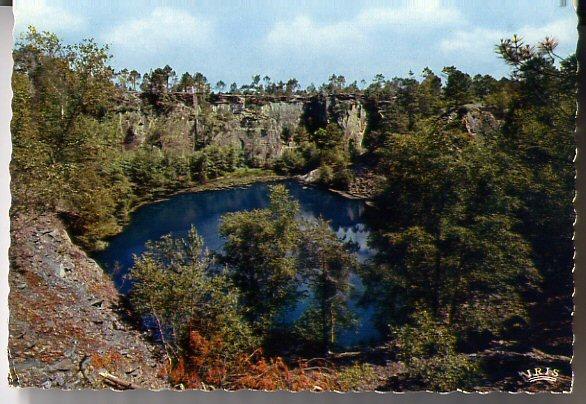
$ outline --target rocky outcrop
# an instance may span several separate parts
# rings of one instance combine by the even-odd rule
[[[254,166],[262,166],[271,163],[274,159],[278,158],[289,145],[289,139],[295,132],[300,124],[303,111],[303,106],[301,102],[284,102],[280,101],[259,105],[246,106],[242,108],[224,104],[213,105],[210,113],[202,117],[196,131],[196,137],[206,144],[231,145],[242,149],[247,160]]]
[[[444,117],[448,124],[454,124],[466,131],[470,135],[474,137],[479,136],[491,136],[501,129],[502,122],[497,120],[495,116],[481,105],[477,104],[467,104],[457,109],[449,111]]]
[[[124,135],[126,148],[135,148],[146,142],[170,150],[184,151],[193,150],[205,145],[233,146],[242,149],[245,157],[252,166],[262,166],[269,165],[291,145],[291,139],[300,126],[305,126],[311,131],[333,122],[338,124],[344,132],[346,146],[360,152],[367,121],[366,110],[360,98],[347,95],[285,96],[212,94],[204,99],[182,93],[167,95],[164,101],[150,99],[143,96],[128,94],[120,104],[120,130]]]
[[[162,388],[167,386],[161,377],[163,362],[159,347],[151,343],[133,324],[121,304],[118,293],[112,281],[94,261],[72,242],[59,219],[50,215],[42,215],[32,218],[12,217],[12,244],[10,248],[11,269],[9,273],[10,294],[9,355],[11,384],[21,387],[54,387],[68,389],[113,387],[110,376],[136,387],[151,388]]]
[[[303,123],[311,131],[317,130],[319,127],[323,127],[330,123],[336,123],[341,127],[344,133],[344,141],[347,147],[359,152],[362,150],[362,142],[367,126],[367,116],[365,107],[362,98],[343,94],[333,94],[329,95],[317,95],[306,100],[304,104],[304,110]]]

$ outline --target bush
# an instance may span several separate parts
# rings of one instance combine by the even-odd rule
[[[349,187],[354,178],[352,170],[344,168],[345,169],[340,169],[335,171],[334,176],[332,182],[332,187],[337,189],[344,190],[348,190]]]
[[[399,351],[398,358],[405,362],[409,376],[417,382],[424,388],[436,391],[453,391],[457,389],[469,389],[473,387],[479,376],[479,367],[467,355],[458,353],[455,348],[457,340],[454,332],[444,325],[435,321],[427,311],[420,311],[415,314],[415,324],[401,327],[395,331],[395,343]]]
[[[287,175],[303,173],[305,169],[307,162],[304,157],[299,151],[295,150],[287,149],[279,159],[275,162],[274,169],[279,174]]]
[[[190,159],[189,166],[192,179],[198,181],[205,181],[219,177],[227,173],[232,172],[243,165],[243,157],[240,150],[232,146],[224,147],[212,146],[208,146],[193,154]]]
[[[378,382],[378,377],[373,366],[369,364],[362,363],[358,363],[343,369],[338,372],[338,381],[341,391],[359,391],[365,386],[371,387],[372,384]]]
[[[123,167],[125,173],[133,184],[133,188],[138,195],[143,195],[148,194],[154,189],[160,188],[165,184],[166,180],[163,170],[163,154],[160,149],[152,147],[153,148],[142,148],[136,151],[129,159],[124,162]]]
[[[334,123],[330,123],[324,128],[319,128],[312,134],[311,139],[317,146],[320,149],[332,149],[340,146],[342,142],[344,134],[340,126]]]
[[[329,186],[333,183],[334,177],[334,171],[332,167],[328,165],[324,165],[319,168],[318,175],[318,182],[323,185],[325,186]]]
[[[131,300],[135,308],[142,314],[150,318],[162,340],[169,358],[174,362],[185,356],[202,355],[203,340],[208,344],[206,355],[219,355],[225,360],[232,360],[242,353],[250,351],[257,343],[252,331],[241,315],[240,310],[239,295],[225,276],[214,273],[212,259],[203,251],[203,241],[192,227],[187,239],[165,236],[156,242],[148,242],[146,253],[134,258],[135,263],[130,272],[133,285]],[[211,345],[217,347],[217,353],[209,351]],[[202,343],[194,345],[194,339]]]

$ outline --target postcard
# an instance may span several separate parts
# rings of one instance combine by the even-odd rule
[[[362,392],[450,391],[567,392],[572,390],[575,149],[578,20],[572,3],[550,0],[474,2],[429,0],[397,1],[160,1],[20,0],[14,5],[15,23],[12,118],[9,376],[12,386],[66,389],[260,390]]]

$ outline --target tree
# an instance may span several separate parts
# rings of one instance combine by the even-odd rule
[[[468,74],[464,73],[452,66],[448,67],[444,67],[443,72],[447,79],[446,85],[444,89],[444,95],[447,103],[452,107],[459,107],[472,101],[472,80]]]
[[[216,90],[221,93],[225,90],[226,86],[226,83],[223,81],[221,80],[216,83]]]
[[[249,88],[251,88],[254,92],[258,93],[262,92],[262,85],[260,85],[261,80],[261,76],[259,74],[252,76],[252,81]]]
[[[118,231],[117,214],[124,215],[125,206],[113,195],[128,191],[128,182],[120,178],[117,164],[119,160],[117,125],[107,114],[112,105],[112,97],[116,92],[113,82],[114,73],[108,62],[110,58],[107,47],[100,47],[92,40],[86,40],[74,45],[63,45],[55,35],[45,32],[39,32],[31,27],[16,44],[14,55],[15,65],[16,99],[24,108],[15,112],[14,124],[15,154],[12,171],[16,178],[20,176],[23,169],[33,163],[44,165],[37,167],[49,181],[36,182],[39,197],[51,197],[30,205],[27,209],[37,206],[59,210],[63,216],[68,217],[70,227],[81,243],[91,248],[97,248],[100,239]],[[33,151],[42,153],[40,157],[29,157]],[[36,176],[27,174],[30,181]]]
[[[285,89],[286,94],[290,95],[295,93],[299,88],[299,83],[297,79],[293,78],[292,78],[287,81]]]
[[[441,93],[442,89],[441,78],[428,68],[425,68],[423,72],[423,79],[418,89],[418,107],[421,113],[424,117],[431,116],[438,113],[441,106]]]
[[[120,70],[116,75],[118,79],[118,83],[121,88],[125,90],[127,89],[127,84],[129,80],[129,74],[128,69],[124,68],[125,69]]]
[[[202,73],[198,72],[197,71],[193,77],[196,89],[196,92],[206,94],[210,92],[210,84],[209,84],[207,79]]]
[[[271,89],[271,78],[267,75],[265,75],[262,80],[264,84],[264,90],[266,93],[270,93]]]
[[[380,74],[376,74],[374,78],[370,87],[372,88],[370,89],[375,89],[380,90],[384,87],[385,83],[385,77],[384,75],[379,73]]]
[[[27,76],[23,73],[15,72],[12,77],[12,83],[13,97],[12,101],[13,117],[11,122],[12,144],[13,151],[11,164],[12,188],[12,214],[24,209],[49,209],[56,199],[57,189],[55,185],[57,173],[52,170],[48,156],[48,145],[43,141],[38,129],[39,123],[35,120],[36,112],[33,107],[34,103],[32,91],[32,84]]]
[[[181,77],[178,83],[177,84],[176,88],[178,91],[185,92],[195,88],[196,83],[194,78],[192,77],[190,73],[186,72],[181,76]]]
[[[172,87],[173,81],[176,77],[176,72],[168,65],[166,65],[162,70],[162,76],[164,77],[165,85],[165,89],[168,91]]]
[[[366,276],[372,288],[370,296],[385,296],[383,305],[392,318],[405,321],[415,306],[427,310],[438,320],[463,331],[500,333],[506,319],[527,318],[522,295],[538,286],[539,277],[532,262],[529,245],[515,230],[516,222],[513,212],[519,201],[505,192],[508,181],[514,180],[502,170],[501,163],[506,157],[485,143],[470,139],[467,134],[446,128],[430,128],[410,135],[395,135],[385,150],[384,170],[387,174],[386,186],[378,202],[380,209],[377,224],[380,228],[373,233],[373,243],[377,248],[376,264]],[[397,305],[396,296],[402,296],[402,302]]]
[[[282,184],[270,187],[270,204],[267,209],[230,213],[221,218],[220,234],[227,239],[224,249],[223,262],[229,267],[229,275],[243,295],[243,302],[247,308],[247,317],[263,336],[267,336],[277,315],[294,300],[296,293],[297,260],[294,254],[299,238],[299,227],[295,219],[299,211],[299,204],[291,198],[286,188]]]
[[[192,337],[194,333],[208,341],[221,341],[221,355],[227,361],[234,360],[237,356],[254,348],[257,342],[248,326],[241,315],[239,304],[239,295],[224,275],[214,273],[209,255],[204,251],[202,239],[192,227],[186,238],[175,238],[170,235],[164,236],[157,242],[147,242],[147,249],[142,255],[134,257],[135,263],[130,272],[133,283],[131,298],[133,305],[140,313],[149,317],[163,343],[170,361],[175,361],[193,354]]]
[[[454,332],[444,324],[435,320],[428,311],[419,311],[414,317],[413,325],[406,325],[394,330],[394,345],[399,349],[398,357],[405,363],[409,376],[424,389],[439,391],[454,391],[458,389],[471,389],[477,384],[481,374],[478,364],[466,354],[458,353],[457,348],[457,339]]]
[[[575,214],[572,203],[575,193],[575,168],[574,164],[575,148],[574,134],[575,124],[575,104],[577,89],[577,60],[575,54],[563,59],[556,54],[557,40],[548,37],[536,45],[526,44],[521,37],[515,36],[510,39],[503,39],[496,51],[511,68],[510,82],[507,87],[510,101],[507,106],[507,119],[504,124],[500,141],[501,150],[514,162],[509,169],[520,174],[513,185],[513,192],[522,199],[516,214],[521,222],[520,231],[532,245],[533,258],[543,277],[543,294],[534,295],[529,299],[535,302],[532,333],[537,341],[559,341],[562,334],[566,354],[571,355],[572,348],[571,315],[573,304],[571,297],[573,289],[573,225]],[[545,318],[555,319],[555,323],[544,324]],[[543,296],[552,296],[544,301]]]
[[[337,124],[333,123],[329,123],[325,128],[320,128],[315,131],[311,137],[311,140],[316,144],[318,148],[323,149],[332,149],[338,147],[341,143],[343,139],[343,133],[341,129]]]
[[[138,79],[142,78],[141,77],[140,73],[138,71],[134,70],[131,70],[129,74],[129,80],[132,86],[132,90],[136,91],[136,87]]]
[[[303,228],[303,235],[300,250],[300,270],[308,283],[312,292],[314,302],[299,321],[301,327],[310,332],[315,329],[319,330],[317,335],[307,335],[308,340],[315,340],[326,356],[336,344],[336,335],[338,331],[352,326],[353,315],[348,306],[348,296],[351,288],[350,279],[350,272],[358,267],[355,256],[343,242],[339,240],[326,221],[320,219],[315,223],[304,223]]]
[[[482,75],[478,74],[473,77],[472,82],[471,89],[475,97],[479,100],[483,100],[498,89],[498,81],[490,75]]]
[[[410,72],[410,77],[406,79],[400,79],[396,80],[397,90],[396,97],[396,101],[401,111],[406,117],[407,130],[412,130],[418,121],[420,116],[419,101],[419,84],[415,78],[413,72]]]
[[[143,81],[141,85],[141,89],[146,92],[154,94],[163,94],[167,92],[168,78],[168,73],[164,69],[158,68],[143,75]]]
[[[324,85],[324,90],[329,93],[333,93],[340,92],[345,88],[346,79],[343,75],[339,75],[333,74],[329,77],[328,84]]]

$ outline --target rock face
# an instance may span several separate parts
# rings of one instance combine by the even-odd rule
[[[467,132],[469,135],[474,137],[479,136],[484,137],[493,135],[501,128],[502,124],[492,113],[484,109],[481,105],[473,104],[469,104],[461,107],[456,110],[453,110],[444,115],[446,123],[454,123]]]
[[[202,139],[203,143],[222,146],[231,145],[242,148],[246,159],[256,166],[268,164],[280,156],[288,145],[287,136],[294,133],[300,124],[304,106],[299,102],[271,102],[263,105],[255,105],[242,108],[238,108],[233,105],[221,104],[213,106],[211,113],[202,120],[202,124],[198,126],[196,133],[197,139]]]
[[[163,366],[160,348],[150,342],[128,319],[119,299],[117,291],[112,281],[94,261],[72,243],[59,219],[47,215],[25,220],[25,217],[14,217],[12,223],[12,243],[10,249],[11,269],[9,273],[10,294],[9,355],[11,384],[21,387],[52,387],[68,389],[111,387],[100,373],[105,372],[134,385],[146,388],[162,388],[167,386],[160,376]]]
[[[333,94],[331,95],[320,95],[309,98],[304,105],[304,109],[303,124],[311,131],[316,131],[319,127],[323,127],[330,123],[336,123],[341,127],[344,133],[344,140],[347,147],[351,147],[358,151],[362,151],[362,142],[367,126],[367,113],[362,99],[347,95],[339,94]]]
[[[180,151],[194,150],[205,145],[234,146],[242,149],[245,157],[253,165],[262,166],[269,165],[291,145],[291,138],[300,126],[305,126],[311,131],[331,123],[337,123],[344,131],[346,145],[360,151],[367,123],[366,110],[361,99],[344,95],[319,95],[310,97],[292,96],[288,97],[225,95],[211,95],[202,100],[188,94],[168,95],[167,100],[155,105],[160,105],[156,113],[144,107],[145,103],[151,101],[133,96],[126,100],[124,109],[120,111],[120,128],[125,138],[125,143],[128,148],[135,148],[147,141],[163,148]]]

